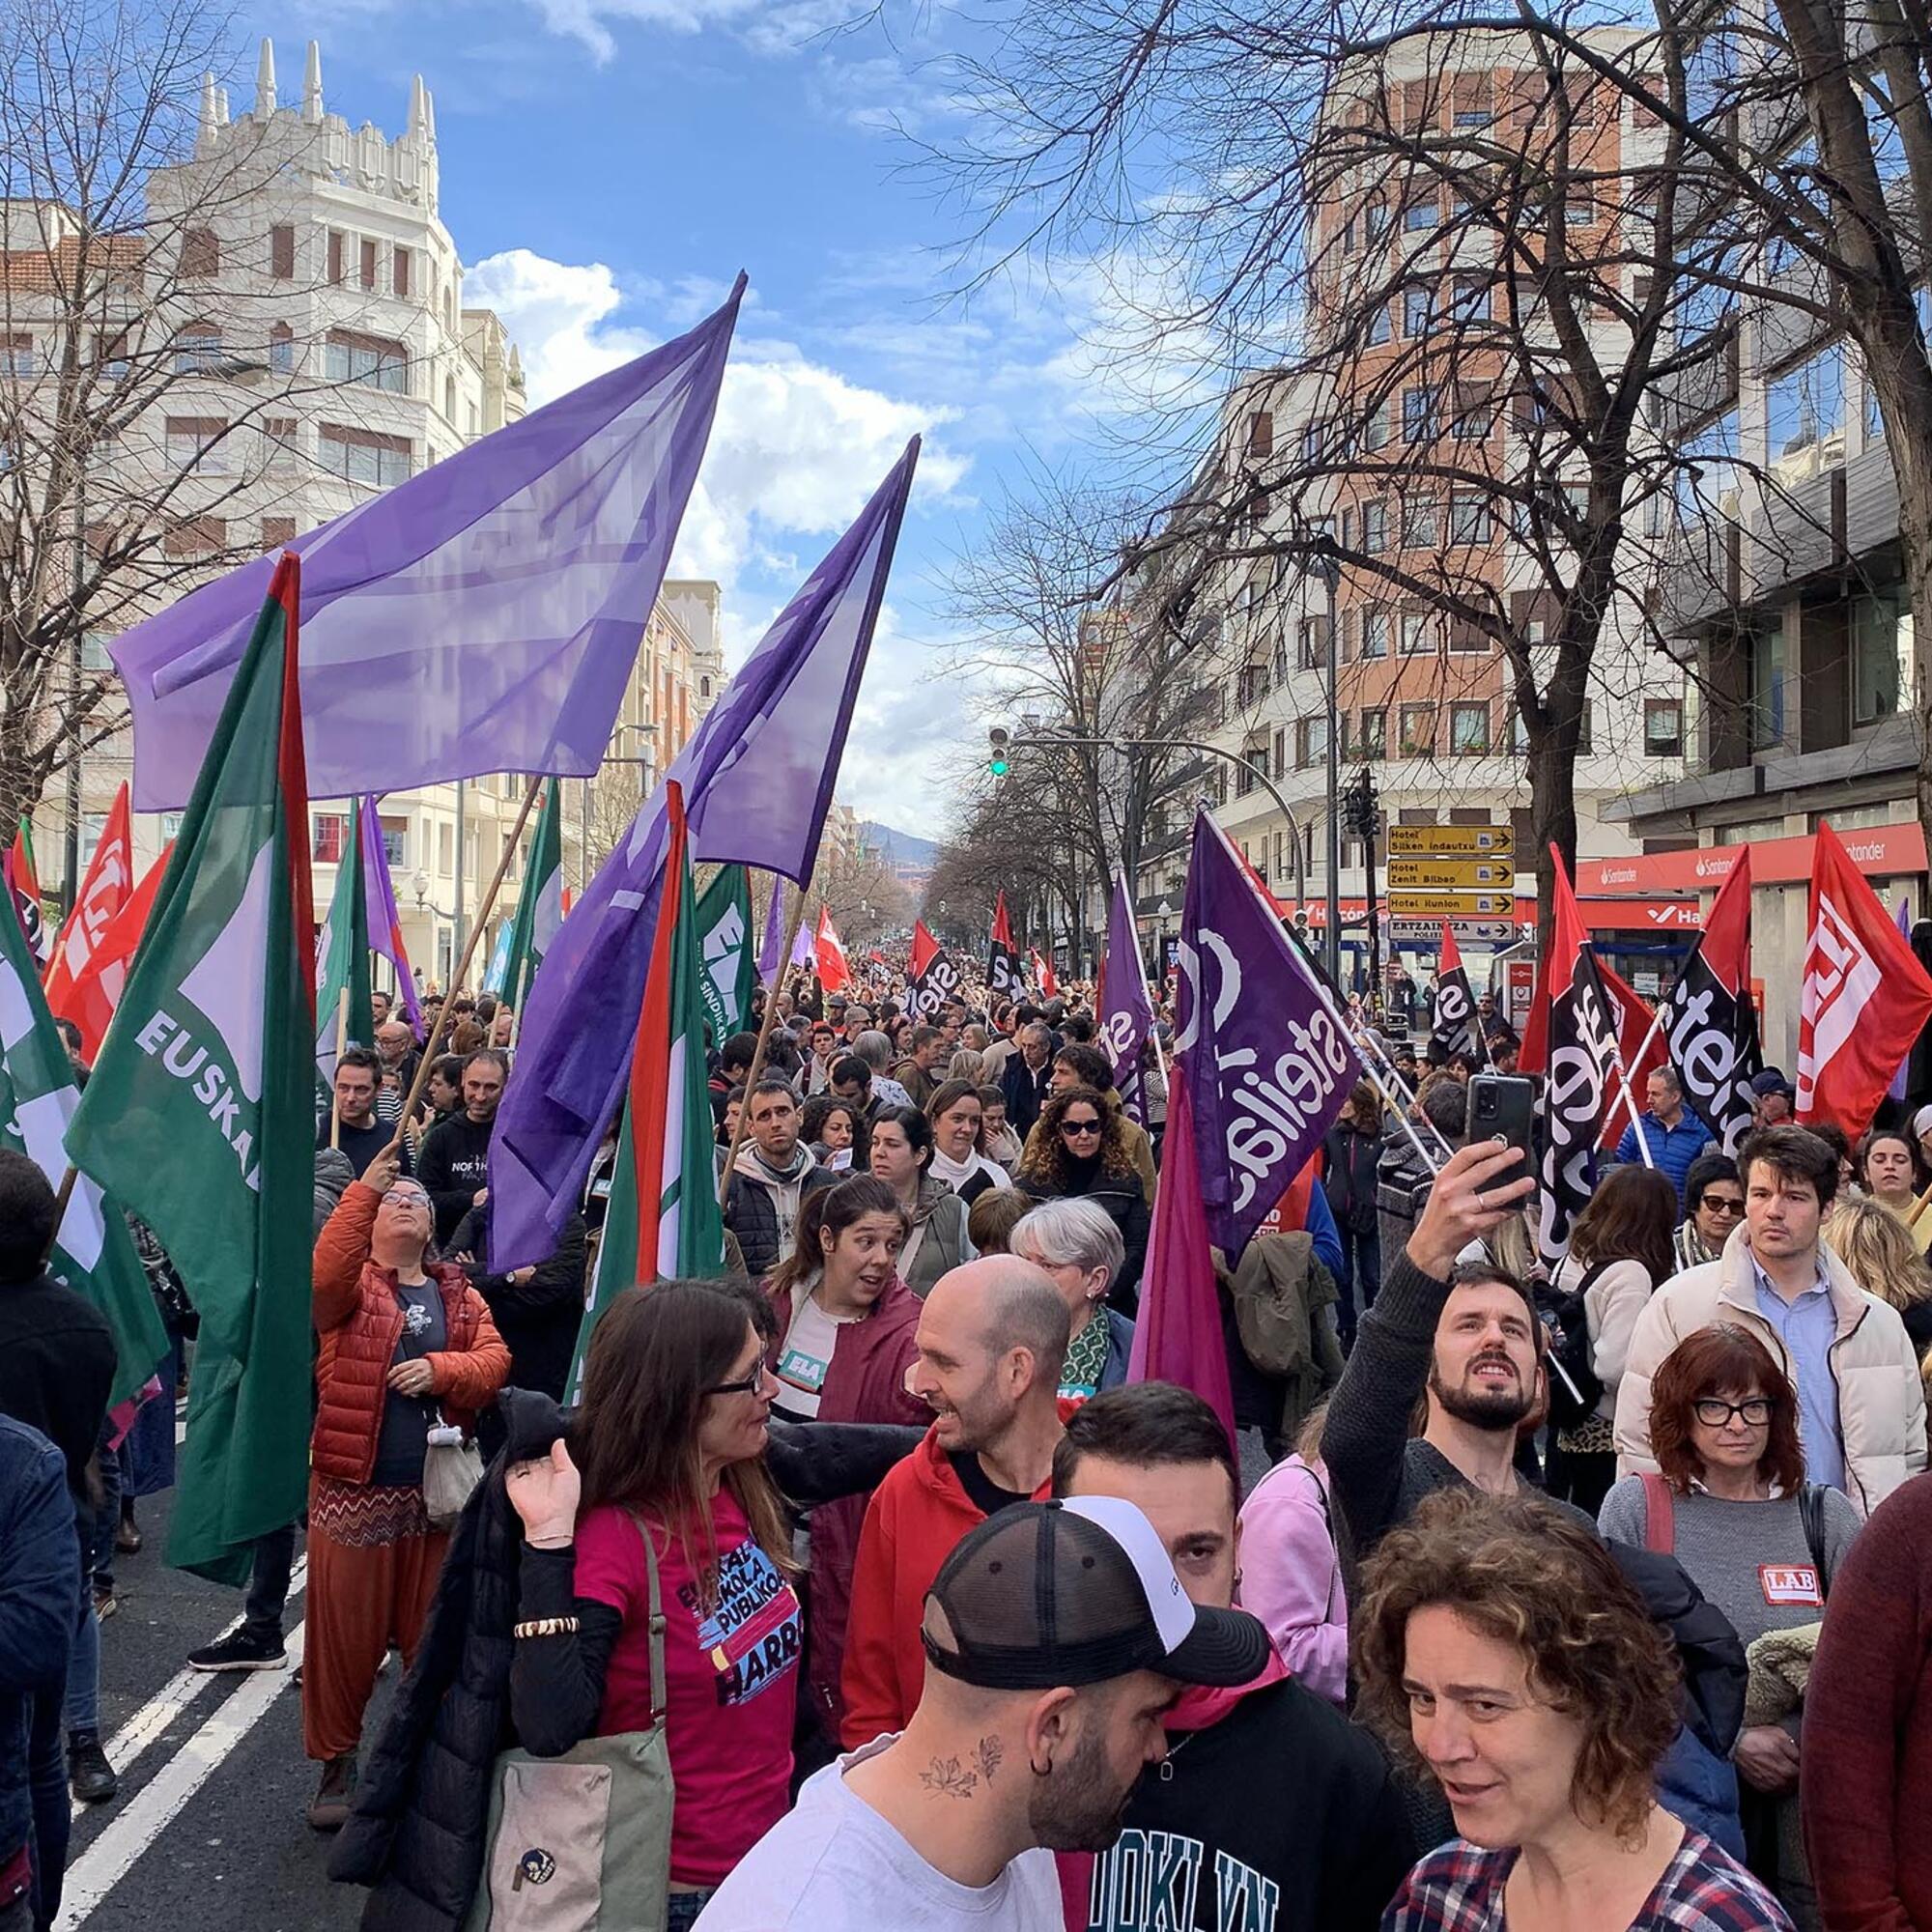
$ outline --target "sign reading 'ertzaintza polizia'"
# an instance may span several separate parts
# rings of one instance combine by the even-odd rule
[[[1217,825],[1203,811],[1194,830],[1178,966],[1176,1055],[1192,1102],[1204,1202],[1214,1239],[1232,1262],[1314,1152],[1362,1073],[1360,1061],[1331,1005],[1271,910],[1263,902]]]

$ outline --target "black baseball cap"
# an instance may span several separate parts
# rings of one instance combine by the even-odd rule
[[[1156,1532],[1133,1503],[1110,1496],[1084,1497],[1011,1505],[971,1531],[948,1557],[929,1592],[922,1643],[930,1665],[949,1677],[984,1689],[1016,1690],[1092,1685],[1145,1669],[1188,1684],[1234,1687],[1253,1682],[1266,1664],[1271,1643],[1264,1624],[1247,1612],[1198,1606],[1185,1595]],[[935,1608],[952,1643],[936,1640],[929,1626]]]

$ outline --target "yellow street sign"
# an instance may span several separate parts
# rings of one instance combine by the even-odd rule
[[[1392,919],[1442,920],[1513,918],[1514,914],[1514,895],[1506,893],[1434,892],[1394,890],[1387,894],[1387,910]]]
[[[1387,833],[1387,851],[1391,855],[1469,856],[1505,857],[1513,853],[1513,832],[1507,825],[1478,826],[1390,826]]]
[[[1454,890],[1463,889],[1512,890],[1515,883],[1515,869],[1509,859],[1445,858],[1432,856],[1421,858],[1392,857],[1387,864],[1387,885],[1392,889]]]

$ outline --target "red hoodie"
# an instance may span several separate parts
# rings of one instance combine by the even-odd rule
[[[944,1562],[961,1538],[985,1518],[966,1492],[930,1428],[918,1448],[891,1470],[872,1496],[865,1520],[852,1579],[841,1683],[844,1711],[839,1733],[845,1748],[856,1749],[883,1734],[902,1730],[920,1700],[925,1661],[920,1635],[925,1596]],[[1050,1478],[1035,1493],[1037,1500],[1050,1495]],[[1062,1404],[1063,1420],[1075,1405]]]

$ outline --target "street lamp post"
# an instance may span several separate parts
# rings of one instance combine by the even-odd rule
[[[1340,863],[1338,702],[1338,615],[1339,565],[1333,557],[1319,557],[1314,566],[1322,579],[1326,589],[1325,693],[1325,784],[1326,821],[1324,846],[1326,923],[1324,938],[1324,961],[1331,984],[1339,984],[1340,917],[1339,879]]]

